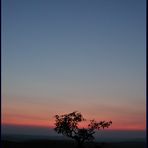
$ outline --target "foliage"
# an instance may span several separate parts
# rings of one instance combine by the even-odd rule
[[[55,126],[54,130],[58,133],[60,134],[60,133],[77,141],[78,142],[78,146],[80,146],[86,141],[90,141],[94,139],[94,136],[93,136],[96,130],[100,130],[102,127],[102,129],[107,128],[112,124],[112,121],[107,122],[103,121],[97,122],[94,120],[90,120],[90,123],[87,128],[80,128],[78,127],[78,123],[87,120],[83,118],[82,114],[76,111],[73,112],[68,114],[60,115],[55,115]]]

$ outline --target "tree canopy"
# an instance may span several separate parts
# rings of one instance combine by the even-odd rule
[[[93,135],[95,134],[96,130],[100,130],[102,127],[102,129],[107,128],[112,124],[112,121],[107,122],[105,121],[96,122],[95,120],[90,120],[90,124],[85,128],[80,128],[78,127],[78,123],[79,123],[86,120],[82,115],[82,114],[76,111],[73,112],[68,114],[60,115],[55,115],[55,127],[54,129],[57,133],[62,134],[73,139],[77,141],[79,147],[86,141],[90,141],[94,139],[94,137]]]

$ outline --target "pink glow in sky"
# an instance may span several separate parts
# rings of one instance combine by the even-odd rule
[[[84,108],[84,103],[79,102],[79,104],[73,103],[72,107],[71,105],[70,107],[70,101],[65,104],[59,104],[54,102],[48,103],[49,102],[41,103],[37,103],[39,102],[33,103],[26,103],[19,101],[16,102],[15,100],[19,100],[19,98],[11,98],[14,101],[9,104],[8,103],[4,101],[3,103],[2,118],[2,124],[23,125],[50,127],[54,127],[54,115],[59,114],[59,115],[72,112],[76,110],[81,112],[83,116],[87,119],[89,119],[81,125],[85,126],[88,124],[89,120],[94,119],[98,121],[104,120],[107,121],[112,120],[113,122],[112,127],[111,125],[110,129],[119,130],[145,130],[146,127],[145,110],[140,103],[133,107],[127,106],[129,105],[125,103],[123,104],[103,104],[101,105],[92,103],[91,100],[86,102],[85,106]],[[27,100],[27,97],[22,99]],[[10,98],[4,99],[6,100]]]

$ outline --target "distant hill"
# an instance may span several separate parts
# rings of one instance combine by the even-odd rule
[[[2,124],[1,129],[2,138],[7,139],[9,139],[8,138],[12,140],[13,138],[13,141],[17,139],[17,140],[21,140],[38,139],[50,139],[67,140],[69,139],[65,137],[56,133],[53,129],[54,128],[42,127],[24,126],[7,125],[3,125]],[[98,132],[96,132],[95,136],[95,140],[98,141],[102,142],[105,141],[119,142],[126,141],[145,141],[146,137],[146,131],[142,130],[140,131],[131,131],[123,130],[125,131],[115,130],[101,130]]]

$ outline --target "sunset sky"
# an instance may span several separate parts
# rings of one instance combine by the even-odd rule
[[[121,130],[145,130],[146,126],[146,33],[146,0],[2,0],[2,93],[2,125],[12,125],[35,126],[46,127],[53,126],[54,118],[52,117],[56,114],[70,113],[76,110],[82,113],[86,119],[107,120],[112,120],[113,123],[110,129]]]

